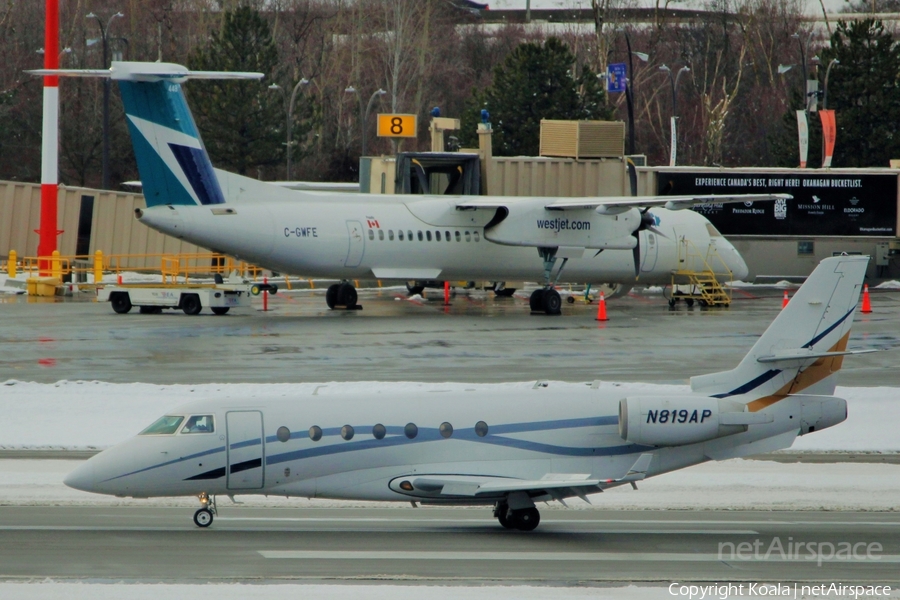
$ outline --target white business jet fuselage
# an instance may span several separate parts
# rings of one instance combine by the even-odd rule
[[[66,485],[90,492],[136,497],[198,495],[205,506],[195,513],[195,523],[208,527],[214,515],[213,495],[254,494],[350,499],[493,505],[502,526],[532,530],[540,520],[535,501],[580,497],[706,461],[744,456],[789,447],[796,437],[834,425],[846,419],[847,402],[832,395],[846,347],[868,257],[826,258],[734,370],[692,378],[690,394],[651,395],[631,386],[552,384],[484,391],[411,390],[405,393],[383,393],[376,383],[368,394],[325,390],[322,395],[288,398],[208,399],[170,411],[141,434],[90,459],[67,476]]]

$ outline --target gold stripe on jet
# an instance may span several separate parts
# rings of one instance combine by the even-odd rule
[[[821,357],[808,367],[798,372],[793,380],[771,395],[763,397],[748,403],[748,410],[753,413],[762,410],[776,403],[789,395],[798,393],[808,388],[834,374],[841,369],[844,356]],[[842,352],[846,350],[850,334],[849,330],[828,352]]]

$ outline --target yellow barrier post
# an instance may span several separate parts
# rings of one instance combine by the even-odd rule
[[[95,251],[93,267],[94,283],[95,285],[99,285],[102,281],[103,273],[103,254],[101,250]]]
[[[62,276],[62,269],[60,257],[60,254],[58,250],[54,250],[51,255],[51,275],[54,279],[61,280]]]
[[[9,255],[7,266],[7,273],[10,278],[15,278],[17,274],[17,254],[15,250],[10,250]]]

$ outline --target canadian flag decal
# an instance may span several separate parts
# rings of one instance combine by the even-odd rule
[[[367,218],[367,226],[370,228],[380,228],[380,226],[377,220],[371,218]]]

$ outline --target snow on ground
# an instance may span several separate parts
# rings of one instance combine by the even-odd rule
[[[94,381],[61,381],[54,384],[42,384],[9,380],[0,385],[0,449],[84,449],[108,447],[138,433],[163,414],[185,403],[205,398],[308,397],[315,392],[320,396],[342,393],[382,394],[386,397],[401,391],[451,390],[461,392],[468,389],[531,388],[535,382],[523,382],[496,384],[386,382],[259,384],[206,384],[190,385],[118,384]],[[900,419],[900,389],[884,387],[862,388],[838,387],[835,394],[848,400],[849,416],[847,421],[834,427],[798,439],[791,450],[805,452],[900,452],[900,438],[892,428]],[[686,385],[629,384],[628,389],[647,394],[673,394],[690,392]],[[584,389],[585,383],[550,382],[551,388],[563,394],[568,390]],[[627,384],[603,382],[600,387],[612,390]]]

